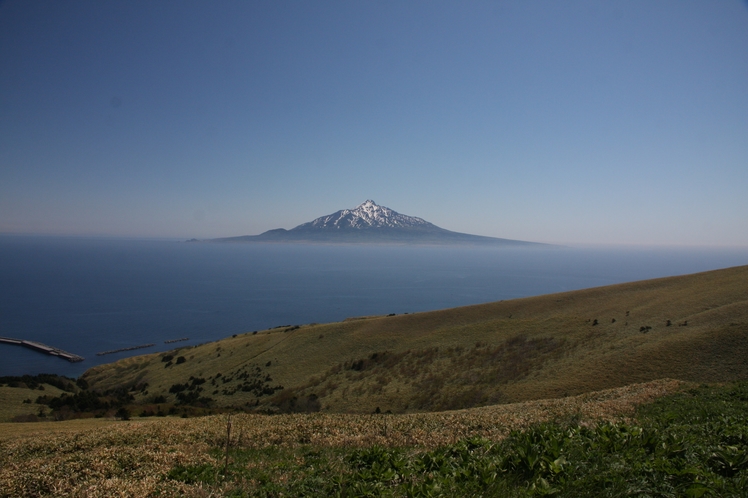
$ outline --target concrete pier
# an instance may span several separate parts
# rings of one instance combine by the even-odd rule
[[[65,359],[71,362],[79,362],[85,359],[82,357],[65,351],[58,348],[52,347],[39,342],[4,337],[0,337],[0,343],[20,345],[34,350]]]

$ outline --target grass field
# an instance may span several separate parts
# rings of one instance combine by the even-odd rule
[[[25,438],[29,436],[37,436],[68,433],[79,433],[120,423],[121,421],[112,417],[102,418],[82,418],[63,421],[17,422],[8,422],[0,423],[0,439],[5,440],[9,440],[15,438]],[[145,418],[137,418],[132,420],[132,424],[141,423],[147,423],[157,419]]]
[[[237,466],[266,474],[268,484],[291,484],[300,456],[320,451],[336,461],[358,448],[396,448],[415,453],[456,445],[470,437],[496,442],[505,439],[513,431],[527,428],[545,421],[560,421],[586,425],[630,419],[637,407],[689,387],[682,382],[665,380],[572,397],[437,413],[360,415],[348,414],[233,415],[230,450],[236,479],[219,477],[227,439],[227,414],[190,419],[166,418],[115,422],[98,419],[77,420],[50,424],[0,424],[0,496],[221,496],[238,487],[251,494],[260,491],[258,478],[244,479]]]
[[[92,388],[102,390],[126,385],[139,404],[151,405],[162,395],[167,403],[176,403],[178,396],[209,406],[278,411],[308,411],[370,413],[376,410],[403,413],[445,410],[566,396],[664,378],[698,382],[724,382],[748,377],[748,266],[715,271],[424,313],[354,319],[336,323],[292,326],[239,335],[203,345],[179,349],[172,352],[133,357],[91,369],[83,375]]]

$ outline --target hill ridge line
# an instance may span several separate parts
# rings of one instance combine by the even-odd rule
[[[369,413],[378,408],[400,413],[442,410],[569,396],[667,377],[688,382],[721,382],[748,377],[748,275],[748,265],[679,276],[672,276],[438,310],[391,316],[384,315],[324,324],[299,325],[291,331],[281,328],[242,334],[206,344],[174,350],[187,359],[183,364],[164,367],[163,353],[133,357],[90,369],[83,376],[93,388],[103,390],[148,382],[148,395],[134,394],[139,403],[148,404],[160,393],[170,404],[177,401],[169,392],[172,385],[188,383],[190,378],[205,379],[199,395],[207,400],[204,408],[230,406],[274,412],[311,410]],[[252,374],[284,389],[273,394],[256,396],[247,391]]]

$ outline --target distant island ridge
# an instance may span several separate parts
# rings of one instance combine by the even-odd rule
[[[320,217],[289,230],[281,228],[270,230],[258,235],[247,235],[203,240],[210,242],[238,242],[349,243],[448,245],[521,246],[549,246],[541,243],[474,235],[451,231],[439,227],[420,218],[401,214],[387,207],[378,205],[372,200],[367,200],[355,208],[340,210],[332,214]],[[195,238],[188,242],[202,242]]]

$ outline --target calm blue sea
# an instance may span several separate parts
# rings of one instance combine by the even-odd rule
[[[85,362],[74,364],[17,346],[0,344],[0,375],[56,373],[75,377],[97,364],[129,356],[207,342],[235,334],[281,325],[336,321],[353,316],[424,311],[748,264],[748,249],[655,249],[585,248],[515,249],[442,247],[201,244],[168,241],[0,236],[0,336],[34,340],[86,357]],[[152,348],[101,356],[94,353],[155,342]],[[189,336],[188,341],[166,346],[163,341]]]

